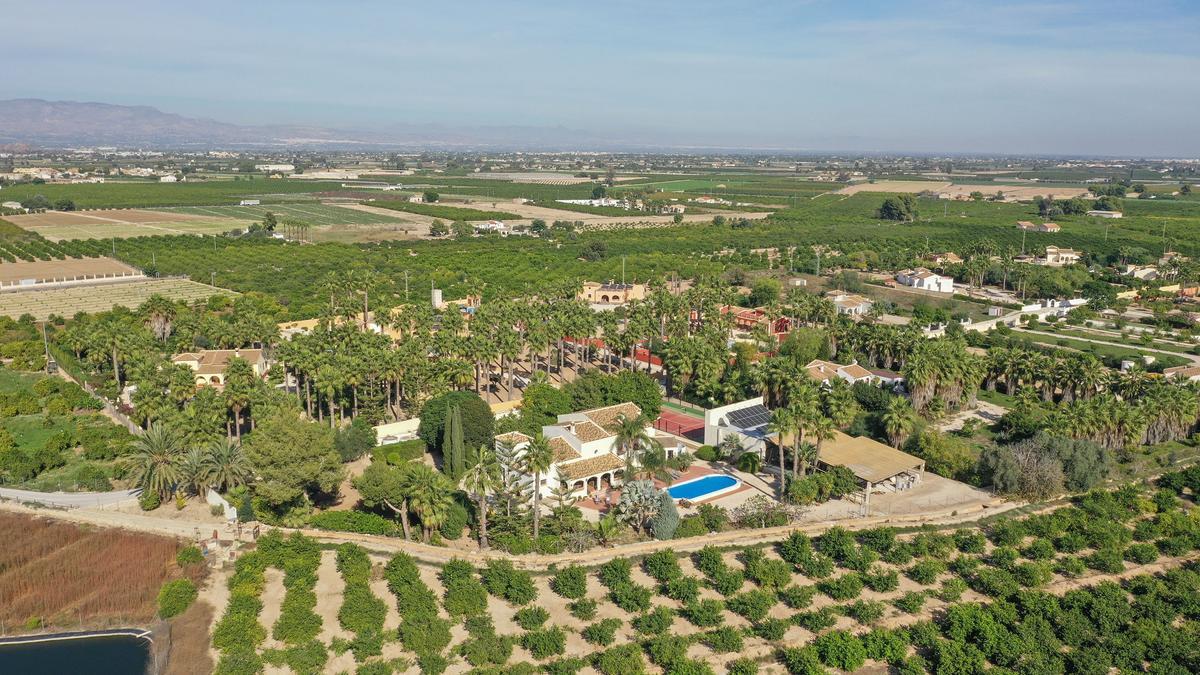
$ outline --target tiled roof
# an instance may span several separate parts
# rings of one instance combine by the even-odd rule
[[[581,413],[593,422],[603,428],[611,431],[617,426],[619,417],[623,416],[629,419],[635,419],[641,416],[642,412],[636,404],[630,402],[626,402],[605,407],[585,411]]]
[[[597,456],[572,462],[558,467],[560,477],[564,480],[574,480],[586,478],[597,474],[625,468],[625,461],[611,453],[605,453]]]
[[[607,438],[614,435],[610,432],[589,420],[575,425],[574,430],[574,434],[582,442],[590,442]]]
[[[553,463],[568,462],[581,458],[581,456],[568,442],[561,437],[556,436],[549,440],[549,444],[553,452]]]
[[[506,433],[496,436],[496,440],[512,444],[514,445],[523,442],[527,442],[532,440],[530,437],[522,433],[515,431],[511,431]]]
[[[865,368],[857,364],[852,364],[839,368],[846,374],[856,379],[870,377],[871,373]]]

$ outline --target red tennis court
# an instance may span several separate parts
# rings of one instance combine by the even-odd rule
[[[654,424],[655,428],[674,434],[696,440],[702,440],[702,431],[704,424],[703,418],[682,413],[678,411],[664,407],[659,417]]]

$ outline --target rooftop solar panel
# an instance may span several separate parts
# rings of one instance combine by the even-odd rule
[[[747,408],[731,411],[727,415],[730,423],[738,428],[747,429],[758,427],[768,423],[771,417],[770,411],[764,405],[758,404]]]

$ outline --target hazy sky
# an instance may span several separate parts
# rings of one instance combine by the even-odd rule
[[[996,2],[834,0],[778,2],[451,2],[97,2],[93,0],[37,3],[0,0],[5,27],[0,44],[0,96],[144,104],[177,113],[240,123],[300,123],[342,128],[382,128],[392,124],[551,126],[590,130],[615,139],[820,150],[969,151],[1200,156],[1200,4],[1197,0]]]

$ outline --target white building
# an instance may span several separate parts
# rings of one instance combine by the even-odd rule
[[[257,206],[261,204],[261,201],[257,199],[241,199],[239,205],[242,206]]]
[[[177,176],[172,175],[166,175],[159,178],[159,183],[174,183],[178,182]]]
[[[862,316],[868,314],[873,306],[873,301],[861,295],[848,293],[836,293],[827,296],[834,304],[838,313],[851,316]]]
[[[1102,210],[1090,210],[1086,212],[1086,216],[1113,219],[1119,219],[1124,217],[1122,212]]]
[[[717,446],[730,437],[734,437],[745,451],[754,452],[761,455],[765,453],[767,438],[772,434],[768,430],[771,414],[764,404],[764,397],[758,397],[711,409],[705,411],[704,436],[703,440],[706,445]]]
[[[815,359],[805,366],[805,371],[811,379],[824,385],[830,385],[833,380],[841,379],[852,385],[861,382],[871,383],[878,380],[873,373],[864,367],[855,363],[843,365],[828,361]]]
[[[626,463],[626,450],[618,445],[616,431],[624,420],[641,418],[642,412],[636,404],[628,402],[559,416],[558,423],[542,427],[542,434],[548,441],[553,452],[553,460],[550,468],[537,487],[545,498],[550,496],[553,489],[559,485],[570,487],[573,495],[580,497],[597,491],[602,492],[623,482]],[[496,436],[496,444],[510,444],[519,453],[524,451],[533,439],[517,431]],[[683,450],[682,446],[666,437],[661,437],[669,457]],[[654,428],[647,426],[643,431],[649,436],[654,436]]]
[[[1046,254],[1042,262],[1043,265],[1058,267],[1078,263],[1081,257],[1079,252],[1069,248],[1062,248],[1054,246],[1048,246],[1046,249]]]
[[[918,289],[942,293],[954,293],[954,283],[953,278],[937,274],[925,268],[918,268],[914,270],[903,270],[896,275],[897,282],[904,285]]]
[[[488,233],[491,232],[503,234],[507,233],[509,228],[502,221],[494,220],[490,220],[485,222],[475,224],[474,228],[476,232]]]
[[[255,170],[267,173],[289,173],[295,171],[295,166],[292,164],[255,164]]]

